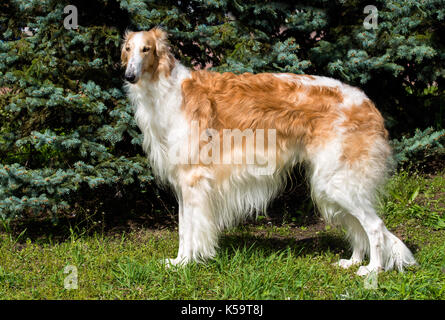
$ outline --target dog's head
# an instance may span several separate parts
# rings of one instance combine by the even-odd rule
[[[148,78],[154,81],[158,80],[160,75],[169,76],[174,64],[174,59],[169,49],[166,32],[157,27],[148,31],[132,32],[127,32],[124,38],[124,42],[122,46],[121,59],[122,65],[126,68],[125,73],[125,79],[132,84],[136,84],[142,78],[148,76]]]

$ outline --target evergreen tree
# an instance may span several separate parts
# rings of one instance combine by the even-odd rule
[[[57,1],[53,0],[2,0],[0,7],[0,218],[29,214],[70,212],[75,204],[87,199],[106,201],[123,192],[153,201],[156,195],[149,167],[140,147],[141,135],[133,120],[133,112],[122,89],[122,70],[119,64],[121,37],[126,29],[141,30],[159,25],[169,31],[174,55],[187,66],[201,68],[209,65],[216,71],[251,72],[282,72],[305,73],[329,76],[360,87],[372,98],[388,120],[387,124],[393,137],[431,126],[437,131],[444,128],[444,40],[439,33],[444,30],[445,5],[442,0],[406,0],[374,1],[378,14],[376,30],[362,24],[369,14],[363,12],[369,1],[352,0],[280,1],[194,0],[187,1],[123,0]],[[78,29],[65,29],[64,20],[69,15],[63,11],[68,4],[78,8]],[[432,137],[440,145],[443,133]]]

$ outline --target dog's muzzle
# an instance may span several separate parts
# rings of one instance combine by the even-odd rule
[[[136,77],[134,73],[132,72],[126,72],[125,75],[126,82],[127,81],[131,83],[135,83],[136,81]]]

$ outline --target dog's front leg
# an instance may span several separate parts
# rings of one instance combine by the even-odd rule
[[[190,221],[184,219],[184,207],[182,194],[179,192],[177,193],[178,203],[178,223],[179,241],[179,245],[177,257],[174,259],[166,259],[165,262],[167,266],[174,265],[182,264],[186,264],[189,259],[183,254],[187,251],[184,248],[185,243],[184,236],[186,233],[185,229],[189,227],[187,223]]]
[[[216,255],[216,250],[218,238],[218,230],[216,222],[215,215],[210,199],[211,189],[207,180],[195,177],[194,183],[186,183],[182,186],[180,195],[178,195],[179,207],[179,245],[178,254],[175,259],[168,259],[167,262],[173,265],[182,264],[186,264],[191,261],[201,262]]]

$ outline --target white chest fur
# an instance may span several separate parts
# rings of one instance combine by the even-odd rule
[[[169,181],[172,173],[175,162],[169,159],[169,151],[176,148],[184,143],[184,138],[188,136],[189,128],[183,112],[181,111],[182,99],[181,85],[184,80],[190,77],[190,71],[177,62],[170,76],[167,78],[163,76],[157,81],[153,81],[147,76],[143,77],[136,85],[127,84],[127,88],[130,100],[135,108],[135,116],[136,122],[143,134],[143,149],[147,154],[154,172],[163,183]]]

